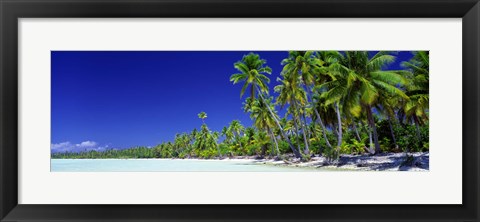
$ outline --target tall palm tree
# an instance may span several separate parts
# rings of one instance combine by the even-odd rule
[[[258,97],[262,100],[264,100],[264,94],[268,95],[269,89],[267,84],[271,81],[265,74],[271,74],[272,71],[270,67],[266,66],[266,61],[260,58],[258,54],[250,53],[244,56],[243,56],[242,60],[235,63],[234,66],[240,73],[233,74],[230,78],[234,85],[240,82],[245,82],[239,95],[242,97],[248,87],[250,86],[250,92],[251,100],[255,99],[255,94],[258,94]],[[275,118],[274,113],[271,108],[267,106],[271,115],[274,119],[277,126],[280,130],[281,136],[286,140],[290,147],[293,152],[297,158],[302,158],[301,154],[298,151],[292,144],[290,140],[284,133],[282,127],[279,122],[277,118]]]
[[[209,143],[210,131],[207,126],[206,124],[202,124],[201,128],[196,135],[195,141],[194,143],[194,147],[199,150],[203,150],[208,149],[210,144]]]
[[[270,80],[266,75],[270,75],[272,71],[270,67],[266,66],[266,60],[260,59],[260,56],[258,54],[250,53],[242,57],[241,61],[234,63],[234,68],[241,73],[232,74],[229,80],[236,84],[240,82],[244,82],[243,86],[240,93],[240,97],[242,97],[249,86],[250,86],[250,94],[252,101],[255,97],[255,93],[268,93],[268,84]]]
[[[306,110],[311,97],[310,95],[311,89],[314,83],[315,75],[314,73],[320,63],[318,59],[313,56],[313,51],[290,51],[288,57],[280,63],[285,66],[282,71],[282,76],[286,79],[290,80],[295,81],[299,78],[299,87],[303,88],[305,92],[304,97],[305,104],[302,104],[301,107],[294,107],[298,110],[296,112],[301,113],[303,119],[303,124],[300,118],[299,122],[302,129],[305,146],[304,152],[307,154],[309,153],[309,143],[307,139],[307,119],[305,115],[307,114]],[[302,109],[304,112],[299,112],[298,109]]]
[[[300,84],[300,78],[293,75],[282,75],[283,79],[278,78],[277,80],[282,84],[275,86],[274,90],[279,94],[277,98],[277,103],[281,105],[282,109],[286,104],[290,104],[287,110],[287,113],[292,115],[292,121],[295,128],[297,143],[300,147],[300,143],[297,139],[302,136],[305,147],[303,152],[308,155],[310,151],[308,147],[307,133],[303,122],[301,118],[306,113],[306,109],[301,108],[306,106],[307,102],[307,98],[303,89]],[[302,129],[300,133],[300,128]]]
[[[273,98],[271,97],[264,100],[264,101],[257,99],[256,99],[251,103],[252,105],[250,109],[251,114],[250,116],[254,121],[255,126],[259,129],[265,130],[268,134],[270,138],[274,142],[276,149],[277,156],[281,155],[280,154],[278,143],[272,129],[273,128],[275,127],[275,122],[274,118],[270,113],[267,107],[269,105],[271,110],[274,110],[274,106],[271,102]],[[278,118],[277,114],[275,113],[274,112],[275,118]]]
[[[337,130],[333,132],[337,135],[337,152],[338,152],[343,140],[342,119],[340,108],[344,97],[338,95],[345,95],[345,87],[342,87],[338,84],[345,84],[345,82],[339,83],[336,84],[336,88],[333,93],[331,92],[323,94],[322,87],[324,83],[331,81],[336,81],[335,74],[342,69],[339,62],[343,58],[342,54],[337,51],[322,51],[316,53],[316,57],[319,62],[320,66],[317,70],[318,73],[316,81],[317,89],[316,93],[321,93],[325,102],[323,105],[324,107],[332,105],[336,113]]]
[[[218,148],[217,142],[218,138],[218,132],[212,133],[211,132],[208,128],[208,127],[203,120],[207,118],[207,114],[204,112],[202,112],[198,114],[198,118],[202,119],[203,125],[202,123],[201,129],[200,131],[196,133],[196,139],[195,137],[194,147],[195,147],[200,150],[204,150],[214,148]],[[220,151],[218,150],[220,157]]]
[[[319,110],[323,110],[324,108],[323,102],[321,102],[320,94],[316,93],[315,93],[312,99],[313,100],[312,105],[312,109],[315,114],[316,119],[319,123],[321,127],[322,131],[322,134],[327,146],[327,147],[331,149],[332,147],[327,136],[327,130],[324,121],[323,122],[320,112],[319,114]]]
[[[202,121],[203,124],[205,124],[204,119],[208,118],[207,117],[207,114],[206,113],[202,111],[202,112],[198,114],[198,116]]]
[[[401,102],[403,98],[399,97],[389,96],[390,95],[381,94],[378,99],[379,100],[378,104],[376,108],[385,118],[389,125],[390,131],[391,136],[396,149],[398,149],[398,146],[393,127],[394,122],[392,121],[396,119],[395,117],[397,110],[401,107],[402,103]]]
[[[404,111],[408,120],[414,121],[417,129],[417,137],[421,138],[420,134],[419,125],[423,125],[428,119],[429,101],[429,51],[417,51],[419,52],[414,52],[414,56],[410,61],[402,63],[402,66],[410,70],[412,75],[408,77],[409,83],[406,87],[406,93],[409,97],[404,106]]]

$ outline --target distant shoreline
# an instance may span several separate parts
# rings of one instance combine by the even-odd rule
[[[80,159],[68,159],[56,158],[51,160],[169,160],[192,161],[241,161],[250,162],[256,164],[265,164],[273,166],[308,168],[328,169],[350,171],[429,171],[429,152],[418,152],[416,153],[408,153],[409,158],[407,158],[405,153],[383,153],[371,156],[367,154],[354,155],[350,154],[346,155],[340,155],[340,159],[333,161],[329,161],[324,157],[315,156],[309,161],[302,161],[297,158],[288,157],[282,160],[274,158],[266,157],[261,158],[257,156],[239,156],[220,158],[201,159],[199,158],[114,158],[102,159],[98,158],[90,159],[86,158]]]

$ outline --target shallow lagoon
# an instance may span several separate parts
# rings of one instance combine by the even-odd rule
[[[313,171],[318,171],[321,169],[307,168],[301,168],[282,166],[275,166],[268,164],[263,164],[253,160],[204,160],[182,159],[51,159],[51,172],[190,172],[194,171],[199,172],[290,172],[294,171],[298,172]]]

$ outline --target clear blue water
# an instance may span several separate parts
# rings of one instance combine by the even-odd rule
[[[299,172],[304,171],[311,171],[316,169],[275,166],[265,164],[257,163],[253,160],[249,161],[243,160],[199,160],[145,159],[51,159],[51,172],[193,172],[266,172],[286,172],[295,171]]]

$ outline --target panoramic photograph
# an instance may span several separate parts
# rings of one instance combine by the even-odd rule
[[[429,171],[429,51],[331,51],[306,51],[51,51],[51,172],[323,172],[364,171]]]

